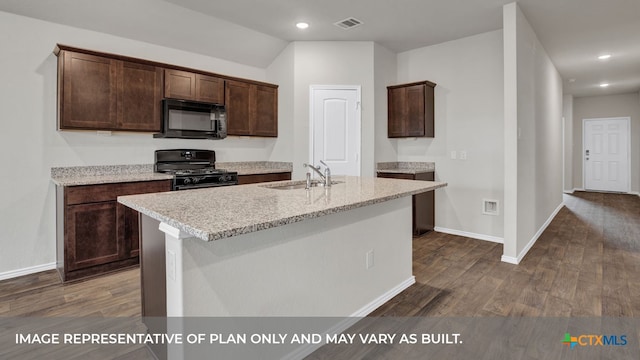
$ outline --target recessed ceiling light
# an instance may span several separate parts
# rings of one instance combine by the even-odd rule
[[[609,59],[612,56],[609,54],[604,54],[600,56],[598,56],[598,59],[603,60]]]
[[[575,78],[571,78],[569,79],[568,80],[569,83],[573,83],[577,80]]]
[[[309,24],[305,22],[298,22],[296,25],[297,28],[302,29],[307,29],[309,26]]]
[[[602,83],[598,86],[605,88],[609,86],[611,84],[606,83]]]

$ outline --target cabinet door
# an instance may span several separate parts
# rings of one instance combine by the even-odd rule
[[[121,237],[121,242],[125,248],[125,258],[136,258],[139,254],[139,243],[140,239],[139,226],[139,214],[137,211],[118,203],[117,211],[118,221],[118,231]],[[118,189],[118,195],[135,194],[140,194],[171,191],[171,181],[164,180],[162,181],[153,181],[138,183],[130,183]]]
[[[250,135],[250,118],[251,114],[250,107],[250,91],[251,85],[247,83],[235,81],[227,81],[225,88],[226,107],[227,117],[227,131],[229,135]]]
[[[401,88],[388,88],[388,137],[399,137],[406,136],[405,128],[406,106],[405,108],[406,100],[406,88],[399,87]]]
[[[126,247],[126,251],[127,257],[133,258],[139,256],[139,243],[140,239],[139,228],[139,213],[136,211],[121,204],[118,204],[118,208],[117,210],[118,214],[122,214],[123,221],[121,225],[123,227],[121,230],[124,237],[124,244]]]
[[[273,137],[277,137],[278,128],[277,115],[277,88],[259,85],[253,85],[255,88],[255,102],[250,102],[256,106],[251,111],[252,115],[251,132],[252,135]]]
[[[67,207],[65,226],[66,231],[65,258],[66,271],[71,271],[116,261],[124,257],[125,250],[119,240],[118,231],[118,223],[117,204],[114,200],[109,202],[74,205]]]
[[[118,93],[118,108],[117,115],[118,128],[122,130],[147,131],[154,131],[159,132],[161,129],[161,108],[163,77],[163,69],[154,66],[121,61],[119,62]]]
[[[219,104],[224,104],[224,80],[220,78],[200,74],[196,74],[196,100],[204,102],[214,103]]]
[[[435,222],[435,202],[434,191],[417,194],[412,196],[412,230],[414,235],[420,235],[426,232],[434,230]],[[434,172],[412,174],[402,173],[392,173],[378,172],[376,177],[385,178],[390,178],[411,180],[434,181]]]
[[[406,101],[405,105],[406,111],[406,136],[414,136],[418,137],[425,136],[425,85],[414,85],[406,88]]]
[[[196,74],[194,73],[184,71],[169,69],[165,69],[165,80],[164,97],[171,98],[189,100],[196,100]]]
[[[62,71],[61,81],[59,91],[60,100],[59,125],[60,129],[114,129],[116,125],[117,98],[116,94],[117,88],[117,60],[67,51],[64,51],[59,65]]]

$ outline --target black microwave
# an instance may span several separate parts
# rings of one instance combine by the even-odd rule
[[[226,111],[223,105],[210,103],[166,98],[162,100],[162,132],[153,136],[157,138],[177,138],[200,139],[224,139],[227,135]]]

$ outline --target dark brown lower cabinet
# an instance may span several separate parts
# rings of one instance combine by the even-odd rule
[[[434,191],[429,191],[429,192],[413,195],[412,200],[413,204],[412,208],[413,218],[413,235],[420,235],[433,230],[435,226],[435,202]],[[376,176],[383,178],[391,178],[428,181],[434,181],[434,172],[425,172],[413,174],[403,173],[394,173],[378,172]]]
[[[168,191],[172,190],[170,180],[74,186],[57,188],[57,266],[63,281],[74,280],[131,266],[138,265],[139,241],[138,212],[116,202],[117,196]]]
[[[281,173],[271,173],[261,174],[239,175],[238,178],[238,185],[266,182],[278,181],[287,180],[291,180],[291,172],[285,172]]]

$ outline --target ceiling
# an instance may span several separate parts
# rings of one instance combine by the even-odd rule
[[[0,11],[4,11],[212,56],[263,68],[267,67],[290,41],[321,40],[343,41],[350,40],[374,41],[397,53],[502,28],[502,6],[512,0],[404,0],[400,1],[378,0],[254,0],[112,0],[108,1],[86,0],[0,0]],[[564,93],[581,96],[636,92],[640,90],[640,0],[518,0],[520,6],[564,80]],[[332,24],[348,17],[354,17],[364,24],[344,31]],[[300,31],[293,25],[299,21],[309,22],[310,28]],[[604,52],[613,56],[605,62],[596,58]],[[600,88],[602,81],[611,84],[608,88]]]

